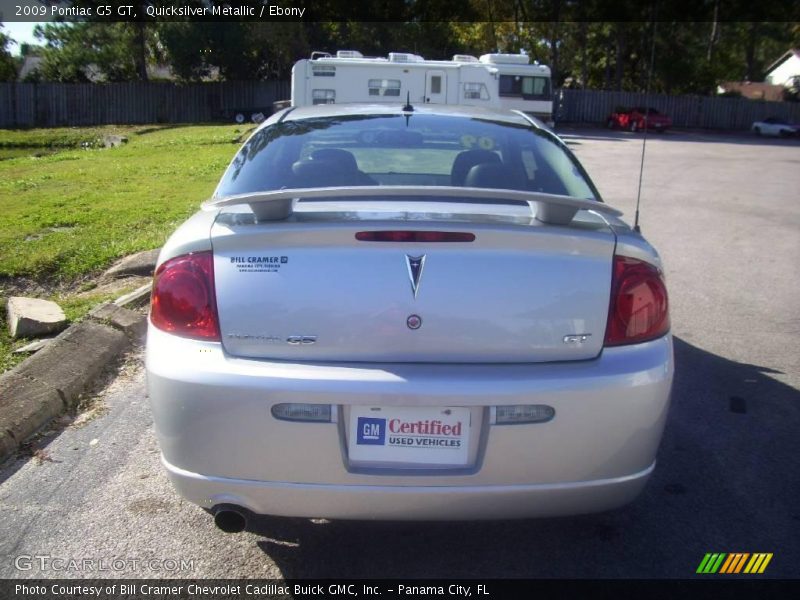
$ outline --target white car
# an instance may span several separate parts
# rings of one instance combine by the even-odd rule
[[[800,132],[800,126],[790,123],[784,119],[776,117],[770,117],[761,121],[754,122],[751,127],[752,131],[758,135],[767,135],[785,137],[797,136]]]
[[[652,473],[668,410],[673,372],[673,351],[663,270],[657,252],[602,201],[587,174],[563,142],[526,114],[429,105],[400,106],[328,105],[283,110],[263,123],[235,156],[211,200],[173,234],[161,252],[154,280],[147,347],[149,393],[164,467],[180,495],[212,512],[220,529],[240,532],[256,514],[351,519],[502,519],[573,514],[612,509],[635,499]]]

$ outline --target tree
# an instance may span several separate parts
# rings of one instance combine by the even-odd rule
[[[0,24],[0,81],[12,81],[16,80],[17,74],[17,62],[10,52],[9,47],[16,42],[4,32],[2,24]]]
[[[46,43],[42,53],[43,62],[40,71],[44,80],[66,82],[82,82],[99,80],[111,82],[137,80],[146,80],[146,64],[142,61],[139,49],[142,42],[139,37],[148,35],[142,23],[79,22],[75,23],[53,23],[35,28],[36,36]]]
[[[177,77],[185,81],[197,81],[209,77],[216,69],[223,80],[255,80],[288,77],[295,61],[309,54],[305,28],[297,23],[255,22],[165,22],[158,25],[157,35],[165,55]]]
[[[213,65],[208,60],[211,51],[206,30],[207,24],[194,22],[166,22],[158,24],[157,36],[174,74],[183,81],[198,81],[207,77],[210,73]]]

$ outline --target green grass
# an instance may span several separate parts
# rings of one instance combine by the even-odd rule
[[[0,312],[0,373],[4,372],[23,360],[28,355],[22,354],[12,354],[13,350],[23,346],[33,340],[26,339],[12,340],[9,334],[5,314],[5,307]]]
[[[246,130],[235,125],[173,127],[142,127],[0,131],[0,151],[7,149],[16,156],[0,161],[0,277],[26,276],[41,279],[65,281],[102,269],[121,256],[161,245],[172,230],[208,197],[238,146],[237,141]],[[80,147],[84,143],[108,133],[127,135],[129,141],[125,146],[107,149]],[[62,148],[58,152],[37,157],[31,155],[52,148]],[[19,155],[20,150],[29,150],[23,157]]]
[[[22,277],[44,283],[47,289],[78,289],[78,282],[100,272],[122,256],[162,245],[170,233],[210,196],[220,176],[249,130],[248,126],[208,125],[200,126],[142,126],[17,130],[0,130],[0,285]],[[49,298],[60,303],[70,321],[78,320],[96,304],[112,298],[104,294],[81,295],[63,294]],[[0,373],[26,357],[10,353],[30,340],[13,341],[9,339],[4,308],[0,308]],[[102,149],[97,142],[110,133],[128,137],[126,146]]]

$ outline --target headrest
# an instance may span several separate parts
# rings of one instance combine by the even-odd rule
[[[342,168],[353,171],[358,169],[357,162],[353,154],[345,150],[334,148],[325,148],[314,151],[309,158],[311,162],[322,161],[326,161],[338,164]]]
[[[465,182],[466,187],[508,189],[525,189],[525,186],[516,172],[507,166],[502,164],[479,164],[472,167],[466,177]]]
[[[471,168],[476,165],[485,163],[492,164],[500,163],[500,157],[494,152],[482,149],[466,150],[457,155],[453,163],[451,171],[451,184],[454,186],[464,186],[467,175]]]

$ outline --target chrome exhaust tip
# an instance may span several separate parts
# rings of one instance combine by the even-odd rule
[[[228,533],[238,533],[244,531],[247,525],[247,518],[244,513],[234,508],[226,507],[221,507],[214,511],[214,524],[222,531]]]

